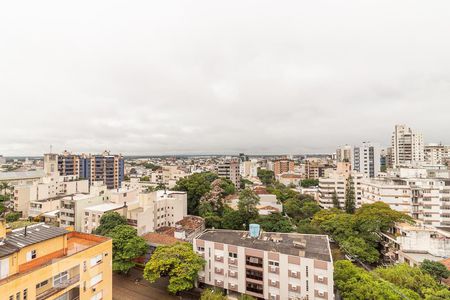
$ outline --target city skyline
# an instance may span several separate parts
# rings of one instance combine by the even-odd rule
[[[0,154],[7,156],[36,156],[49,151],[50,144],[57,153],[64,151],[99,153],[106,149],[126,155],[235,154],[241,152],[253,154],[331,153],[341,144],[355,145],[367,140],[388,147],[394,124],[405,124],[424,134],[425,142],[450,144],[450,138],[443,133],[450,130],[446,114],[450,109],[449,43],[446,37],[450,22],[447,16],[450,3],[443,1],[410,5],[408,1],[362,3],[358,0],[339,3],[328,1],[302,2],[292,1],[279,6],[269,1],[214,2],[210,1],[149,3],[144,2],[135,6],[101,1],[73,7],[69,3],[51,2],[25,4],[7,3],[0,13],[2,46],[0,50],[0,99],[2,110]]]

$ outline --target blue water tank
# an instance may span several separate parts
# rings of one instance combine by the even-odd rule
[[[249,226],[249,230],[250,236],[254,238],[258,238],[260,233],[260,225],[258,224],[250,224]]]

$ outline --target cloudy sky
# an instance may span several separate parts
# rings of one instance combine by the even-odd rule
[[[337,145],[371,140],[387,146],[394,124],[403,122],[423,132],[426,142],[450,142],[450,1],[402,1],[322,0],[268,1],[259,0],[195,1],[4,1],[0,6],[0,155],[40,155],[53,145],[54,151],[99,152],[105,149],[126,154],[231,153],[323,153],[333,151]]]

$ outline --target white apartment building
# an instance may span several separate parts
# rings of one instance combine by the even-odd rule
[[[256,159],[251,159],[253,160],[243,161],[240,164],[240,173],[241,177],[248,178],[257,177],[257,174],[258,164]]]
[[[36,216],[38,213],[39,203],[41,203],[43,208],[48,205],[42,204],[47,201],[52,202],[52,198],[56,198],[64,195],[68,195],[78,193],[89,193],[89,184],[88,180],[80,180],[74,176],[60,176],[56,174],[41,178],[38,182],[34,182],[30,184],[18,185],[14,186],[14,196],[13,200],[14,206],[14,210],[22,212],[24,217],[29,217],[29,208],[33,208],[32,216]],[[47,212],[44,210],[39,211],[42,213]],[[30,205],[32,201],[34,205]]]
[[[362,203],[373,203],[379,201],[386,203],[393,209],[406,213],[426,225],[439,226],[450,226],[450,179],[448,175],[448,171],[437,173],[438,177],[430,177],[430,174],[437,174],[433,171],[429,171],[422,169],[405,169],[394,174],[388,174],[386,178],[368,179],[362,180],[360,187],[362,195]]]
[[[126,217],[129,225],[136,227],[139,235],[155,231],[160,228],[167,226],[171,227],[175,226],[175,223],[183,219],[187,214],[187,194],[184,192],[159,190],[154,192],[146,193],[139,193],[134,201],[121,201],[104,203],[100,205],[94,205],[89,207],[85,207],[83,213],[83,226],[82,231],[88,233],[98,227],[101,216],[106,212],[111,211],[115,211]]]
[[[333,207],[333,196],[335,192],[336,194],[341,208],[345,208],[346,189],[349,177],[351,176],[353,182],[355,194],[355,203],[356,207],[360,207],[362,203],[360,187],[362,179],[366,177],[366,175],[353,171],[351,171],[351,167],[350,163],[341,162],[337,164],[337,169],[330,172],[327,172],[327,176],[319,179],[318,201],[320,206],[326,209]]]
[[[203,270],[199,272],[199,285],[217,287],[225,290],[231,299],[237,299],[242,293],[261,299],[279,300],[322,299],[334,300],[333,283],[333,262],[327,235],[306,235],[295,233],[275,233],[254,231],[251,233],[243,231],[223,230],[206,230],[193,240],[194,250],[206,260],[206,264]]]
[[[221,177],[226,178],[232,181],[236,188],[237,189],[241,188],[240,187],[240,164],[238,160],[235,160],[231,159],[219,165],[218,164],[217,170],[218,176]]]
[[[450,161],[450,146],[446,145],[438,144],[430,144],[425,146],[424,150],[425,156],[425,161],[430,164],[433,165],[440,165],[444,164],[449,161]]]
[[[369,177],[377,177],[380,170],[381,155],[380,154],[380,147],[376,144],[368,142],[363,142],[361,145],[353,147],[352,156],[352,167],[355,171],[363,174]]]
[[[423,135],[413,130],[405,125],[396,125],[393,132],[392,137],[392,159],[393,167],[406,166],[414,166],[424,162],[425,159]]]
[[[188,176],[188,174],[182,170],[177,167],[179,166],[163,166],[163,167],[151,173],[150,180],[152,183],[159,184],[164,184],[167,188],[171,189],[171,188],[175,187],[177,181],[184,177]]]
[[[445,227],[435,227],[423,225],[419,223],[414,225],[403,223],[397,224],[387,233],[382,233],[382,252],[384,260],[389,263],[406,263],[412,266],[417,266],[426,259],[433,261],[440,261],[446,258],[450,257],[450,229]]]
[[[352,160],[353,155],[352,150],[353,152],[353,146],[347,145],[343,145],[345,146],[339,146],[337,150],[336,151],[336,161],[339,162],[351,162]]]
[[[74,194],[72,195],[63,197],[60,201],[60,227],[67,227],[71,226],[77,231],[81,231],[83,227],[83,223],[84,209],[86,207],[103,203],[107,200],[106,194],[99,195],[93,194]]]

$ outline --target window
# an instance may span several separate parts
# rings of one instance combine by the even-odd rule
[[[54,276],[53,280],[53,284],[54,286],[61,285],[67,281],[68,279],[68,272],[66,271],[60,273],[55,276]]]
[[[310,276],[309,275],[309,271],[308,273],[309,269],[308,271],[308,266],[306,266],[306,277]]]
[[[86,272],[87,270],[87,262],[85,261],[83,261],[83,272]]]
[[[36,289],[38,289],[48,284],[48,280],[46,280],[41,282],[37,284],[36,285]]]
[[[102,261],[102,256],[103,258],[102,254],[98,254],[97,256],[91,258],[90,261],[90,266],[92,267],[96,265],[101,263]]]
[[[30,261],[36,258],[37,256],[36,250],[31,250],[33,251],[29,251],[26,255],[27,262],[28,261]]]
[[[273,261],[269,261],[269,265],[271,266],[275,266],[278,267],[279,266],[279,262]]]
[[[23,292],[23,300],[27,300],[28,293],[26,292],[28,292],[27,289],[24,289]]]
[[[235,253],[229,252],[229,257],[233,258],[237,258],[237,253]]]
[[[102,296],[102,291],[99,292],[93,296],[92,295],[91,300],[101,300],[103,295]]]
[[[101,273],[91,278],[90,285],[90,287],[92,287],[102,281],[102,276],[103,274]]]
[[[20,300],[21,296],[20,298],[21,294],[22,293],[18,292],[16,294],[16,300]]]

